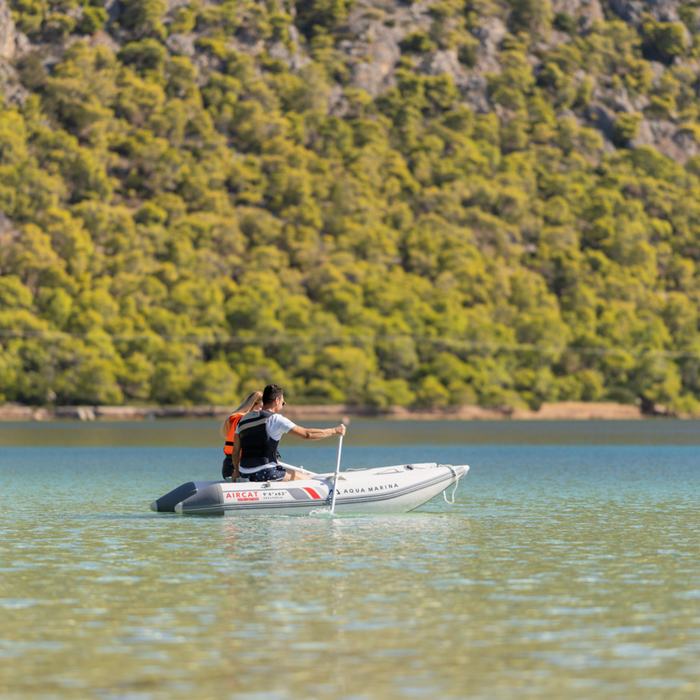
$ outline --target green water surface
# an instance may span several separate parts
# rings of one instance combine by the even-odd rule
[[[345,468],[423,461],[471,465],[453,506],[438,499],[405,516],[324,519],[305,517],[199,518],[151,514],[148,503],[185,480],[218,478],[221,456],[215,422],[174,422],[131,424],[7,424],[0,426],[0,698],[120,698],[138,700],[174,698],[231,698],[236,700],[442,698],[691,698],[700,697],[700,426],[694,422],[470,423],[441,424],[359,422],[351,425],[342,458]],[[330,469],[336,452],[333,441],[295,447],[285,437],[283,458],[311,468]]]

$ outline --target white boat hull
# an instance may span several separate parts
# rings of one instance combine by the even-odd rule
[[[228,483],[224,482],[209,483],[169,508],[159,505],[167,496],[151,505],[153,510],[196,515],[307,515],[313,512],[329,509],[332,495],[334,473],[316,475],[309,479],[292,481]],[[458,482],[469,471],[466,465],[457,466],[429,464],[400,465],[363,470],[341,472],[338,481],[335,510],[339,514],[381,514],[404,513],[419,507]]]

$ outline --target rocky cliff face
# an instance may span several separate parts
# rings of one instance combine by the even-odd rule
[[[511,111],[493,98],[492,77],[502,72],[506,45],[529,31],[535,39],[527,49],[527,58],[537,84],[553,80],[550,91],[578,90],[583,95],[575,101],[553,100],[581,126],[594,127],[604,138],[606,151],[628,146],[649,145],[681,163],[699,152],[700,127],[687,104],[688,93],[700,93],[700,63],[696,60],[700,23],[697,9],[678,0],[607,0],[605,7],[597,0],[543,0],[526,11],[515,5],[476,5],[468,0],[453,3],[425,0],[411,4],[394,0],[360,0],[337,18],[306,20],[306,15],[321,12],[312,0],[287,3],[276,17],[287,17],[290,23],[277,35],[260,31],[241,9],[236,28],[221,27],[209,19],[228,4],[206,0],[195,9],[184,0],[163,1],[160,21],[154,21],[157,3],[144,0],[128,3],[111,0],[100,11],[79,7],[40,23],[20,11],[19,28],[30,31],[31,45],[13,23],[8,0],[0,0],[0,58],[7,62],[29,51],[36,51],[48,69],[60,61],[63,50],[79,37],[117,52],[129,42],[158,38],[169,56],[188,57],[197,69],[197,85],[204,85],[213,71],[221,70],[222,60],[216,51],[231,50],[251,56],[261,70],[264,61],[281,61],[296,74],[322,53],[332,63],[338,84],[329,91],[329,109],[341,117],[348,106],[342,95],[346,87],[362,90],[375,99],[396,85],[397,68],[410,67],[416,75],[431,76],[449,75],[460,93],[463,103],[477,113],[496,112],[502,121],[510,119]],[[623,51],[636,42],[637,57],[622,58],[612,74],[589,72],[597,51]],[[7,100],[21,101],[22,96],[5,65],[3,83]],[[319,31],[312,21],[327,22],[322,35],[326,49],[317,49]],[[636,128],[620,129],[620,115],[629,115]],[[609,20],[625,22],[632,32],[623,38],[619,23],[616,30]],[[136,5],[142,17],[151,17],[142,28],[133,18]],[[563,51],[579,58],[579,67],[561,56]],[[585,46],[581,41],[594,34],[597,40]],[[212,52],[212,41],[219,42],[220,48]]]

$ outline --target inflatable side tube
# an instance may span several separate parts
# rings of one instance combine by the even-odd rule
[[[150,504],[150,508],[155,512],[160,512],[175,513],[174,506],[194,495],[198,492],[214,484],[226,482],[208,481],[201,482],[188,482],[178,487]]]
[[[175,506],[175,512],[183,514],[210,515],[224,515],[224,499],[221,484],[226,482],[215,482],[187,498]]]

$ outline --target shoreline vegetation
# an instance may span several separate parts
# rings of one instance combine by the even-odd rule
[[[381,419],[391,421],[424,421],[439,420],[462,421],[497,420],[633,420],[658,417],[683,419],[698,418],[694,415],[668,413],[661,407],[656,407],[655,413],[644,413],[639,406],[609,402],[591,402],[570,401],[548,404],[544,402],[538,411],[510,407],[490,408],[475,406],[459,406],[424,409],[397,407],[379,409],[375,407],[339,405],[310,405],[285,408],[285,415],[293,421],[342,421],[348,423],[355,419]],[[224,418],[231,408],[223,406],[64,406],[51,409],[9,403],[0,407],[0,422],[69,420],[76,419],[82,421],[131,421],[182,418]]]

